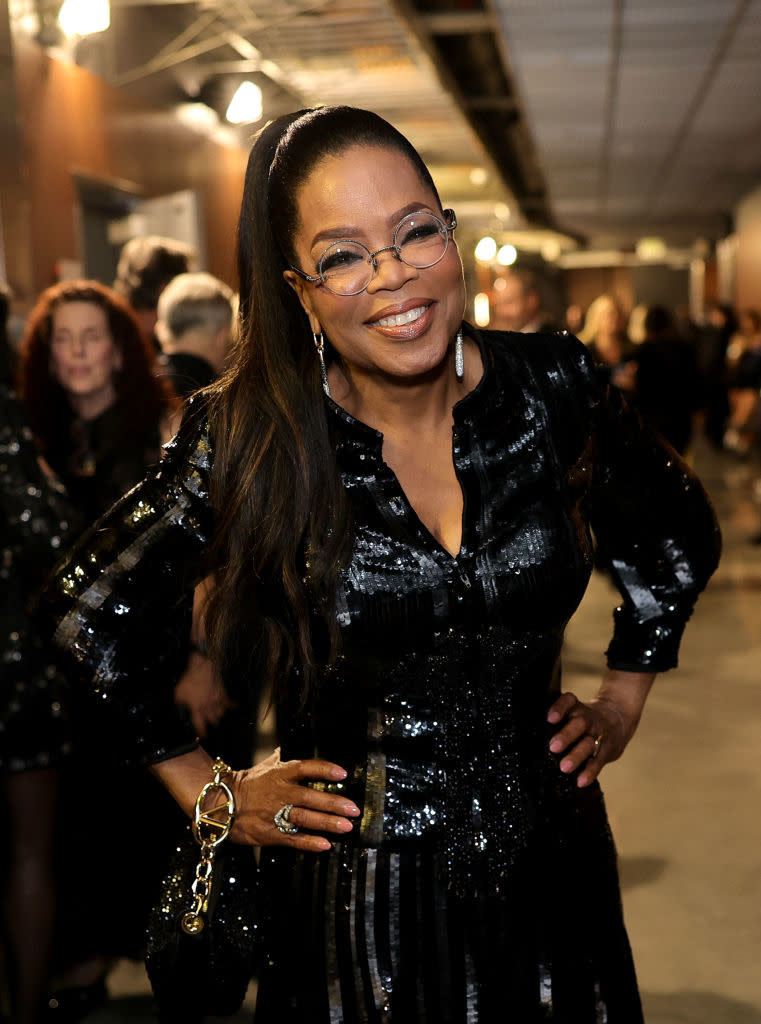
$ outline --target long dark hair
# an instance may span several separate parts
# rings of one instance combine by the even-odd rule
[[[332,610],[338,575],[351,546],[351,518],[333,454],[315,348],[307,317],[282,273],[295,261],[294,241],[299,224],[298,191],[322,159],[361,145],[389,148],[410,160],[425,185],[439,198],[426,165],[409,141],[377,114],[350,107],[326,107],[296,112],[269,123],[257,136],[248,163],[238,231],[238,257],[241,329],[233,364],[211,399],[210,415],[215,447],[211,497],[218,521],[212,553],[216,584],[205,613],[210,652],[231,687],[241,683],[235,673],[252,671],[245,654],[254,647],[267,682],[284,682],[294,669],[301,680],[301,698],[305,700],[320,670],[338,651],[338,635]]]
[[[76,280],[51,286],[43,292],[29,315],[20,349],[18,371],[18,389],[23,400],[28,421],[41,452],[48,453],[60,443],[63,427],[73,415],[65,390],[50,369],[53,314],[63,304],[73,302],[91,303],[104,311],[112,339],[121,355],[121,368],[114,377],[119,438],[131,445],[143,443],[150,448],[160,419],[177,407],[178,401],[166,380],[154,374],[154,349],[143,336],[133,312],[124,300],[111,289],[94,280]]]

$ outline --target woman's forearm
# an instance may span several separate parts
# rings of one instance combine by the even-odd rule
[[[211,768],[213,762],[208,753],[200,747],[195,750],[157,763],[150,766],[150,771],[167,789],[187,815],[192,816],[198,794],[206,783],[210,782],[213,776]]]
[[[655,678],[655,673],[635,672],[607,669],[604,676],[595,701],[614,709],[620,716],[628,740],[634,732],[640,720],[645,703]]]

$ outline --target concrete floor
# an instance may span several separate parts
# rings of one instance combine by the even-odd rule
[[[748,545],[747,538],[761,527],[750,466],[698,449],[695,463],[718,509],[725,537],[725,555],[687,630],[679,669],[658,679],[639,730],[621,762],[607,768],[602,778],[619,850],[625,912],[638,970],[648,1024],[761,1024],[761,548]],[[568,631],[565,684],[582,696],[591,696],[599,679],[616,596],[605,579],[595,575],[581,608]],[[106,1009],[87,1018],[92,1024],[154,1019],[141,966],[123,963],[109,980],[113,998]],[[250,1022],[250,1008],[232,1020]]]

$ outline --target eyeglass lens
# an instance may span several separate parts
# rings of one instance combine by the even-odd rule
[[[375,274],[377,261],[366,247],[358,242],[348,240],[334,243],[327,248],[320,259],[319,271],[327,287],[333,292],[346,295],[359,293],[369,284]],[[414,213],[404,218],[397,227],[394,234],[394,248],[403,262],[412,267],[422,269],[432,266],[442,258],[448,246],[448,234],[447,225],[434,215],[426,213]]]

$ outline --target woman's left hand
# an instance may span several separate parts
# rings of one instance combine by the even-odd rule
[[[582,787],[590,785],[599,775],[604,766],[620,757],[637,728],[645,701],[655,676],[651,674],[608,670],[597,697],[587,703],[582,702],[572,693],[566,692],[557,699],[548,711],[547,722],[561,726],[552,736],[549,745],[551,752],[560,756],[559,769],[567,774],[579,771],[577,786]]]

